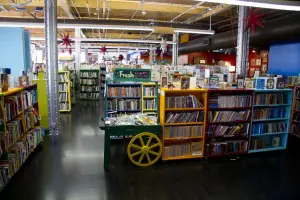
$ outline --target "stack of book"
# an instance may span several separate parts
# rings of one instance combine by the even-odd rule
[[[243,121],[247,121],[249,117],[250,113],[250,110],[245,110],[243,111],[236,112],[234,111],[212,111],[208,112],[208,118],[209,122],[228,122]]]
[[[165,123],[181,123],[198,122],[203,122],[204,120],[204,112],[202,111],[198,111],[196,112],[167,112],[166,115],[165,119]]]
[[[165,127],[164,136],[165,140],[167,138],[185,138],[202,137],[203,135],[203,126],[172,126],[170,127]]]
[[[207,136],[212,137],[212,136],[217,137],[225,137],[242,136],[247,137],[250,126],[250,124],[246,123],[248,124],[243,124],[231,126],[221,125],[209,125],[208,128],[207,132]]]
[[[167,97],[166,100],[166,105],[165,105],[167,109],[170,108],[203,108],[203,104],[194,96],[192,95],[188,95],[190,96],[185,96]]]
[[[155,99],[153,100],[146,100],[142,101],[144,102],[144,109],[156,109],[156,100]]]
[[[165,146],[164,148],[163,155],[164,158],[168,158],[186,156],[201,156],[203,155],[202,150],[202,144],[199,142],[194,142],[190,143],[184,143],[182,144]]]
[[[140,91],[140,87],[109,87],[108,90],[108,97],[139,97],[141,96]]]
[[[140,109],[139,102],[139,100],[130,100],[118,99],[115,99],[107,101],[107,106],[109,111],[117,110],[124,111],[136,110]]]
[[[286,126],[287,128],[286,122],[277,122],[275,123],[263,123],[253,124],[251,130],[251,135],[265,134],[270,133],[286,132]]]
[[[211,143],[206,145],[206,152],[208,156],[224,155],[234,153],[246,153],[248,148],[248,141],[240,140],[232,140],[234,141],[219,142]]]
[[[284,94],[280,93],[278,94],[257,94],[255,97],[255,104],[258,105],[280,104],[284,104],[286,103],[285,96]]]
[[[144,87],[144,96],[156,96],[157,95],[156,92],[156,87]]]
[[[37,90],[27,90],[29,91],[24,91],[24,109],[26,109],[33,106],[37,101]]]
[[[253,118],[254,120],[267,119],[271,119],[284,118],[285,116],[285,108],[266,108],[262,109],[255,109],[253,113]]]
[[[22,102],[23,96],[22,94],[16,94],[18,95],[6,97],[4,101],[4,105],[6,113],[6,120],[11,120],[23,110],[22,106]]]

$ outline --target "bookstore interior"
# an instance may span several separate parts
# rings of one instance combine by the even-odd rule
[[[51,19],[51,13],[56,5],[44,6],[43,2],[25,1],[0,4],[0,18],[6,18],[0,21],[0,70],[1,85],[0,102],[0,192],[27,162],[28,157],[36,158],[31,153],[48,138],[57,137],[64,134],[59,128],[60,117],[71,115],[85,103],[100,103],[96,108],[102,116],[92,116],[101,119],[94,127],[104,132],[103,142],[103,162],[105,171],[110,171],[114,155],[112,145],[122,146],[131,167],[147,167],[161,163],[176,162],[187,159],[200,160],[197,164],[214,159],[215,163],[221,157],[230,159],[249,156],[271,151],[291,149],[300,144],[300,50],[299,3],[281,4],[246,4],[252,1],[232,1],[232,4],[223,4],[223,1],[179,1],[183,4],[170,4],[166,1],[129,1],[93,1],[58,4],[57,19]],[[48,36],[52,32],[58,32],[57,36]],[[52,1],[46,0],[45,4]]]

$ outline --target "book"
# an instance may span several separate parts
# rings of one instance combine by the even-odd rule
[[[251,130],[251,135],[256,135],[272,133],[285,132],[287,131],[287,126],[286,122],[277,122],[275,123],[261,123],[253,124]]]
[[[202,137],[204,133],[204,127],[202,126],[172,126],[170,127],[165,127],[164,134],[164,139],[169,138],[178,138],[176,139],[185,138],[198,137]]]
[[[165,119],[165,123],[181,123],[198,122],[203,122],[204,120],[204,112],[202,111],[198,111],[196,112],[167,112],[166,115]]]
[[[203,108],[203,104],[193,95],[188,95],[190,96],[177,96],[167,97],[166,99],[165,106],[167,109],[170,108]]]
[[[255,88],[254,81],[251,79],[246,78],[245,83],[245,88],[248,89],[254,89]]]
[[[285,87],[285,82],[284,78],[277,78],[276,89],[284,89]]]
[[[210,96],[208,100],[209,108],[227,108],[244,107],[250,107],[252,104],[252,96],[250,95],[212,95],[214,96]]]
[[[217,76],[211,76],[209,79],[209,87],[212,88],[219,88],[219,77]]]
[[[274,89],[274,79],[273,78],[269,78],[268,77],[267,82],[266,88],[269,89]]]
[[[243,121],[247,121],[249,117],[251,111],[249,110],[245,110],[243,111],[236,112],[234,111],[209,111],[208,114],[208,121],[211,122],[230,122]]]
[[[190,79],[189,88],[192,89],[197,87],[197,78],[195,77],[190,77],[189,81]]]
[[[275,93],[273,94],[256,94],[255,97],[255,105],[264,105],[281,104],[286,104],[287,96],[283,93]]]
[[[265,108],[263,109],[254,109],[253,115],[253,119],[255,120],[268,119],[273,119],[284,118],[286,114],[286,109],[284,108]]]
[[[266,89],[266,78],[260,77],[258,78],[256,78],[256,85],[255,83],[256,89]]]
[[[220,137],[220,136],[224,137],[228,137],[228,138],[236,136],[242,136],[246,137],[248,134],[250,128],[250,124],[248,123],[244,124],[236,125],[209,125],[208,128],[207,132],[207,136],[212,137]]]
[[[239,89],[243,89],[244,87],[244,79],[238,79],[237,82],[237,88]]]
[[[189,89],[190,87],[190,77],[186,76],[185,76],[181,78],[181,89]]]
[[[248,141],[240,140],[229,140],[231,141],[214,142],[207,144],[206,145],[206,155],[211,156],[224,155],[232,153],[246,153],[248,148]]]

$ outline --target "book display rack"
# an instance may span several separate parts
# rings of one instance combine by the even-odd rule
[[[206,137],[205,136],[206,141],[205,146],[206,152],[205,156],[208,157],[221,156],[237,154],[243,154],[247,153],[248,149],[249,134],[251,122],[253,90],[235,89],[214,89],[208,91],[208,99],[207,116],[208,114]]]
[[[43,139],[44,129],[39,126],[39,121],[37,105],[38,104],[37,97],[37,85],[30,85],[23,88],[11,88],[6,92],[0,94],[0,124],[1,122],[0,131],[0,180],[0,192],[12,177],[20,168],[30,154]]]
[[[175,90],[162,89],[160,93],[160,120],[163,130],[162,139],[163,147],[162,160],[174,160],[179,159],[202,158],[204,154],[204,142],[206,126],[206,117],[207,95],[207,90],[203,89],[183,90]]]
[[[106,75],[106,68],[105,66],[101,66],[100,69],[100,85],[101,97],[104,97],[105,91]]]
[[[295,86],[294,88],[293,103],[291,119],[291,128],[290,133],[295,136],[300,138],[300,86]]]
[[[100,70],[98,69],[81,69],[79,70],[80,84],[80,99],[89,100],[99,100],[100,98],[100,78],[99,73],[100,75]]]
[[[70,112],[71,110],[71,93],[70,76],[70,72],[68,71],[60,71],[58,72],[59,78],[59,82],[58,86],[59,94],[59,106],[60,112]]]
[[[142,112],[146,113],[149,115],[154,115],[158,116],[159,101],[158,100],[158,86],[157,82],[151,82],[149,83],[142,83]]]
[[[293,94],[291,89],[277,89],[275,90],[255,90],[254,97],[252,123],[250,142],[249,153],[259,152],[284,149],[286,148],[289,129],[290,113],[291,115],[292,96]]]

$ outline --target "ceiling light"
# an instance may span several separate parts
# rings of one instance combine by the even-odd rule
[[[182,33],[187,33],[202,34],[206,34],[211,35],[215,34],[215,31],[211,30],[205,30],[189,29],[183,29],[177,28],[173,31],[175,32]]]
[[[261,0],[255,2],[247,0],[225,0],[227,1],[221,0],[194,0],[197,1],[201,1],[213,3],[228,4],[242,6],[254,7],[263,8],[274,9],[283,10],[296,11],[300,11],[300,4],[298,3],[292,2],[287,3],[282,1],[273,1],[265,2]]]
[[[147,14],[145,10],[143,10],[142,13],[142,15],[146,15]]]

